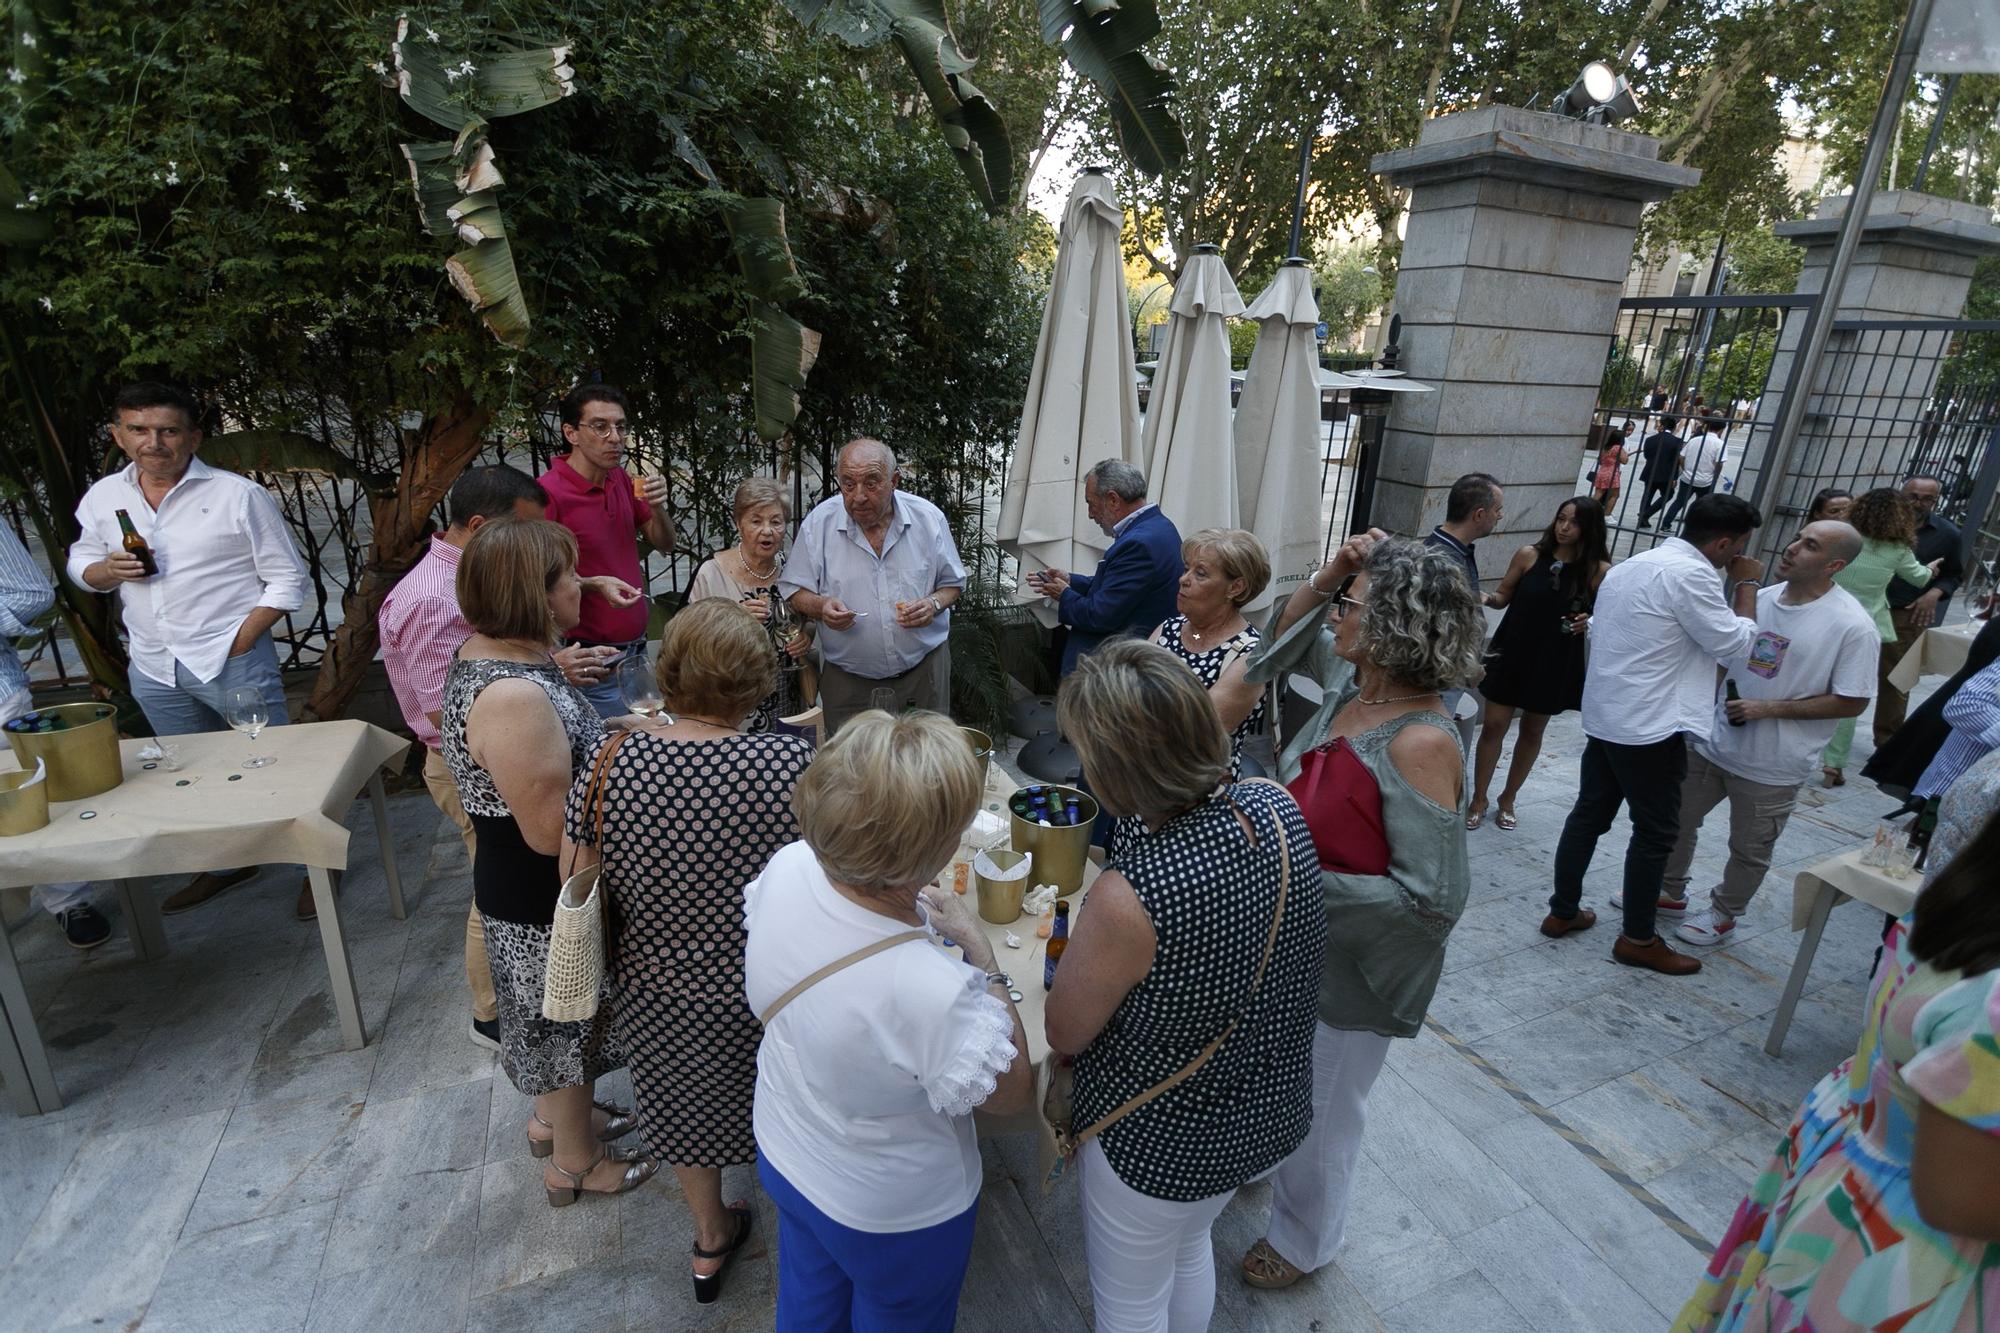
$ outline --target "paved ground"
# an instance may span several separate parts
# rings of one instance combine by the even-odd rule
[[[0,1328],[192,1330],[767,1329],[774,1291],[769,1207],[760,1204],[759,1239],[717,1308],[693,1307],[684,1275],[691,1226],[668,1175],[630,1196],[551,1211],[521,1141],[528,1104],[468,1041],[460,944],[469,884],[462,850],[421,794],[394,802],[397,849],[412,902],[407,922],[389,920],[379,868],[354,871],[343,896],[371,1045],[340,1051],[315,930],[291,919],[296,880],[272,872],[199,912],[169,920],[170,957],[136,964],[119,940],[81,959],[11,894],[7,912],[68,1104],[58,1115],[17,1120],[0,1108]],[[1349,1239],[1337,1265],[1286,1293],[1252,1293],[1232,1276],[1235,1260],[1261,1232],[1268,1191],[1248,1188],[1218,1222],[1218,1330],[1636,1330],[1666,1327],[1802,1093],[1851,1049],[1880,917],[1854,904],[1835,912],[1782,1060],[1760,1049],[1797,941],[1788,929],[1791,871],[1867,837],[1889,802],[1858,782],[1797,813],[1741,938],[1692,980],[1667,980],[1610,962],[1611,924],[1558,943],[1539,936],[1549,856],[1574,790],[1581,739],[1574,714],[1554,725],[1513,833],[1489,825],[1473,834],[1473,902],[1454,935],[1429,1032],[1397,1047],[1375,1092]],[[960,1327],[1017,1332],[1087,1328],[1089,1295],[1072,1184],[1044,1198],[1034,1186],[1032,1145],[1016,1139],[986,1144],[987,1183]],[[1622,821],[1600,851],[1590,902],[1603,910],[1626,834]],[[1712,881],[1723,855],[1719,814],[1696,865],[1698,890]],[[352,865],[375,862],[374,834],[357,806]]]

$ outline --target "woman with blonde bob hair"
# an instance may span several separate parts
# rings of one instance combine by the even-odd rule
[[[545,520],[502,518],[483,523],[464,548],[455,580],[459,606],[474,632],[459,649],[447,673],[441,703],[441,751],[477,837],[473,878],[497,1003],[502,1070],[535,1105],[526,1132],[531,1155],[544,1160],[543,1179],[551,1206],[565,1206],[588,1194],[622,1193],[646,1183],[658,1162],[636,1154],[608,1155],[603,1143],[630,1133],[638,1124],[629,1111],[593,1103],[594,1080],[626,1063],[605,1004],[592,1020],[558,1023],[542,1017],[542,1000],[555,906],[562,882],[559,864],[565,798],[602,738],[602,724],[590,701],[568,682],[550,654],[579,617],[582,588],[576,573],[577,544],[567,528]]]
[[[1182,550],[1184,569],[1177,588],[1177,614],[1160,625],[1149,638],[1177,656],[1202,684],[1231,739],[1231,775],[1240,772],[1243,741],[1263,728],[1264,691],[1246,680],[1248,658],[1260,639],[1259,631],[1245,619],[1240,608],[1259,597],[1270,581],[1270,562],[1264,547],[1254,534],[1244,530],[1211,528],[1196,531],[1184,540]]]
[[[1106,811],[1144,826],[1143,835],[1127,839],[1095,882],[1060,962],[1044,1020],[1051,1050],[1075,1056],[1073,1129],[1093,1132],[1078,1154],[1087,1256],[1098,1333],[1207,1327],[1215,1296],[1211,1225],[1240,1186],[1271,1172],[1304,1140],[1310,1116],[1314,995],[1325,947],[1325,928],[1312,875],[1311,837],[1292,798],[1268,780],[1230,783],[1230,744],[1205,691],[1173,653],[1129,639],[1106,644],[1080,663],[1059,692],[1058,717]]]
[[[1312,1128],[1303,1145],[1274,1175],[1270,1229],[1243,1258],[1243,1277],[1255,1287],[1284,1287],[1331,1261],[1340,1243],[1369,1093],[1394,1038],[1416,1036],[1439,980],[1447,938],[1464,908],[1469,886],[1465,822],[1468,800],[1464,750],[1439,692],[1478,683],[1484,626],[1478,602],[1457,559],[1418,542],[1373,531],[1352,538],[1273,614],[1266,642],[1252,660],[1249,679],[1261,684],[1299,672],[1321,683],[1322,706],[1284,745],[1278,767],[1313,833],[1328,939],[1313,1042]]]
[[[985,933],[962,897],[934,886],[981,800],[979,769],[959,729],[938,714],[866,711],[844,725],[799,781],[792,800],[803,839],[779,852],[747,891],[747,1001],[765,1027],[753,1103],[760,1177],[779,1214],[777,1329],[787,1333],[834,1328],[950,1330],[969,1256],[983,1173],[971,1116],[975,1107],[1010,1115],[1031,1105],[1034,1079],[1022,1030]],[[933,944],[940,933],[964,949],[963,962]]]
[[[767,648],[776,669],[770,689],[750,714],[746,729],[769,732],[778,719],[796,713],[810,700],[803,673],[811,639],[810,623],[792,615],[776,591],[792,509],[786,483],[775,477],[752,476],[739,483],[732,500],[732,518],[739,537],[736,545],[716,552],[697,570],[688,595],[689,605],[714,599],[738,604],[753,616],[768,637]]]
[[[760,1029],[744,998],[744,887],[799,831],[791,806],[795,787],[813,757],[809,744],[793,736],[742,733],[741,726],[772,688],[775,670],[765,629],[742,606],[719,600],[690,605],[667,622],[655,673],[670,712],[621,741],[604,774],[601,829],[587,801],[594,765],[580,776],[569,794],[562,865],[573,871],[597,862],[611,918],[609,963],[614,1028],[630,1059],[640,1134],[650,1149],[672,1167],[694,1219],[693,1286],[698,1304],[718,1299],[724,1270],[750,1234],[753,1213],[745,1199],[724,1206],[722,1168],[751,1164],[757,1155],[752,1119]]]

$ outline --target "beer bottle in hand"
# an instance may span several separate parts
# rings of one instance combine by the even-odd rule
[[[158,571],[156,560],[147,543],[137,532],[127,510],[119,509],[115,511],[122,535],[122,545],[126,553],[139,560],[147,576],[157,575]]]
[[[1725,702],[1734,702],[1740,700],[1740,694],[1736,683],[1733,678],[1725,680]],[[1746,726],[1746,722],[1733,716],[1728,716],[1728,724],[1734,727]]]

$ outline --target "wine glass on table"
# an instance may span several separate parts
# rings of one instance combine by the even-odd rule
[[[623,702],[632,713],[651,719],[666,712],[666,704],[651,663],[644,652],[629,654],[617,667],[617,680]]]
[[[269,707],[261,691],[253,687],[233,687],[224,697],[224,716],[229,725],[235,730],[244,734],[254,743],[269,720]],[[274,757],[253,755],[244,762],[243,767],[255,769],[274,763]]]

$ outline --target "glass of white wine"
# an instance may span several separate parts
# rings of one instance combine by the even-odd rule
[[[224,697],[224,717],[232,728],[246,735],[254,743],[269,720],[269,708],[261,690],[253,687],[234,687]],[[260,768],[275,763],[274,757],[253,755],[242,764],[246,768]]]
[[[771,598],[771,626],[774,639],[782,649],[789,649],[804,632],[801,622],[782,597]],[[788,671],[798,671],[800,663],[788,650],[780,653],[781,666]]]
[[[656,679],[652,664],[643,652],[629,654],[617,667],[617,679],[622,700],[630,712],[649,719],[663,714],[666,709],[664,697]]]

